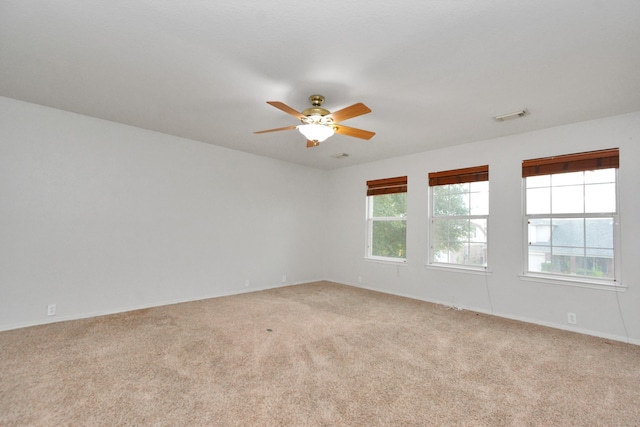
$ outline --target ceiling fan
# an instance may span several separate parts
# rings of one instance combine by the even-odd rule
[[[267,101],[267,103],[299,119],[303,124],[253,132],[256,134],[297,129],[307,138],[307,147],[315,147],[335,133],[367,140],[371,139],[375,134],[374,132],[345,126],[338,123],[345,120],[369,113],[372,111],[362,103],[358,103],[332,113],[328,110],[321,107],[325,100],[324,96],[320,95],[312,95],[308,98],[311,103],[312,107],[306,109],[301,113],[281,102],[277,101]]]

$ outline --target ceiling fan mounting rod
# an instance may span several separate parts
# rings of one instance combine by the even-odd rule
[[[318,94],[314,95],[311,95],[309,98],[310,103],[315,107],[319,107],[324,103],[325,99],[325,97],[321,95],[316,95]]]

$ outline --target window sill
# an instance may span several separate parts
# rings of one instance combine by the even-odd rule
[[[591,280],[568,278],[564,278],[556,276],[550,276],[527,273],[527,274],[518,274],[520,280],[543,283],[585,288],[619,292],[625,292],[627,288],[619,282],[610,282]]]
[[[407,264],[407,260],[405,259],[396,259],[398,260],[391,258],[383,258],[365,257],[363,261],[370,262],[384,264],[394,265],[401,266],[406,266]]]
[[[485,267],[476,267],[468,266],[453,264],[439,264],[429,263],[425,265],[427,269],[430,269],[446,271],[453,271],[463,273],[481,275],[490,275],[492,272]]]

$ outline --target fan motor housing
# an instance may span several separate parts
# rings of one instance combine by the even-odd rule
[[[331,112],[326,109],[318,107],[313,107],[305,109],[302,113],[303,115],[308,116],[314,115],[325,116],[331,114],[329,113]]]

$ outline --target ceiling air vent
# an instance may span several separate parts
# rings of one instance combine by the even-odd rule
[[[495,116],[494,115],[494,120],[499,121],[504,121],[522,117],[529,114],[528,110],[527,109],[523,109],[523,110],[516,111]]]

